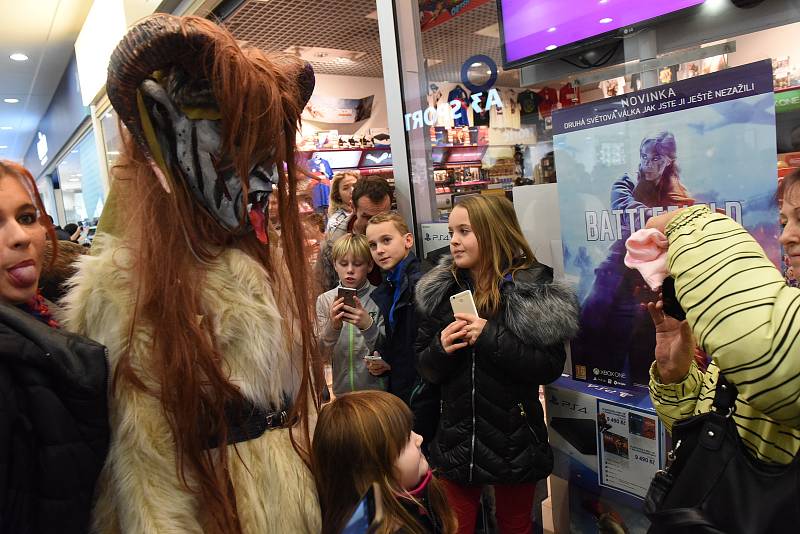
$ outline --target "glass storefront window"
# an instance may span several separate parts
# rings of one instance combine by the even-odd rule
[[[57,166],[57,171],[63,198],[65,217],[64,224],[71,223],[82,223],[89,226],[94,226],[102,211],[105,201],[99,169],[94,133],[90,131],[85,137],[78,142]]]
[[[37,188],[38,188],[43,205],[46,211],[53,219],[58,224],[62,223],[58,219],[53,183],[51,175],[45,175],[36,180]]]
[[[105,149],[107,165],[108,165],[109,173],[116,163],[122,150],[122,140],[120,134],[118,118],[117,113],[110,107],[100,116],[100,122],[102,131],[103,145]]]

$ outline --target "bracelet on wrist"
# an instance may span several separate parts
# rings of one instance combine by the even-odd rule
[[[371,315],[370,318],[370,323],[367,327],[362,329],[360,327],[359,330],[360,332],[364,332],[368,330],[373,326],[374,322],[374,319]]]

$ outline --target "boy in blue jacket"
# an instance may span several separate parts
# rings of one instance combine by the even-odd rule
[[[366,234],[372,257],[383,273],[382,283],[372,292],[372,298],[382,313],[384,320],[385,333],[378,341],[376,349],[383,359],[370,362],[370,372],[376,375],[386,374],[390,380],[388,390],[408,404],[412,389],[417,379],[415,344],[417,332],[417,324],[414,303],[414,292],[416,284],[421,276],[420,261],[413,252],[414,240],[405,221],[399,214],[391,212],[373,216],[367,225]]]

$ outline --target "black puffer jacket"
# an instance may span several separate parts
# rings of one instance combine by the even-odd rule
[[[105,460],[109,443],[109,430],[107,404],[107,365],[104,347],[87,339],[49,327],[17,308],[0,304],[0,534],[84,534],[88,531],[94,486]]]
[[[574,336],[578,327],[578,303],[571,289],[552,281],[552,269],[539,264],[516,273],[513,280],[504,281],[501,288],[501,308],[496,317],[489,319],[475,345],[450,354],[445,353],[440,342],[440,332],[454,320],[448,297],[471,287],[468,274],[460,271],[458,281],[451,272],[452,259],[448,257],[419,281],[416,294],[420,328],[416,346],[421,376],[441,387],[442,410],[436,435],[430,447],[431,463],[442,477],[462,484],[512,484],[534,482],[547,476],[552,468],[552,457],[538,394],[539,385],[549,383],[560,377],[565,359],[564,341]]]

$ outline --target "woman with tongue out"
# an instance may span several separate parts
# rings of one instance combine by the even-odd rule
[[[46,240],[52,240],[57,253],[54,230],[43,207],[33,178],[27,170],[12,162],[0,160],[0,531],[25,533],[66,532],[72,533],[87,532],[94,485],[106,457],[109,436],[106,397],[107,372],[104,347],[81,337],[60,331],[38,291]]]

